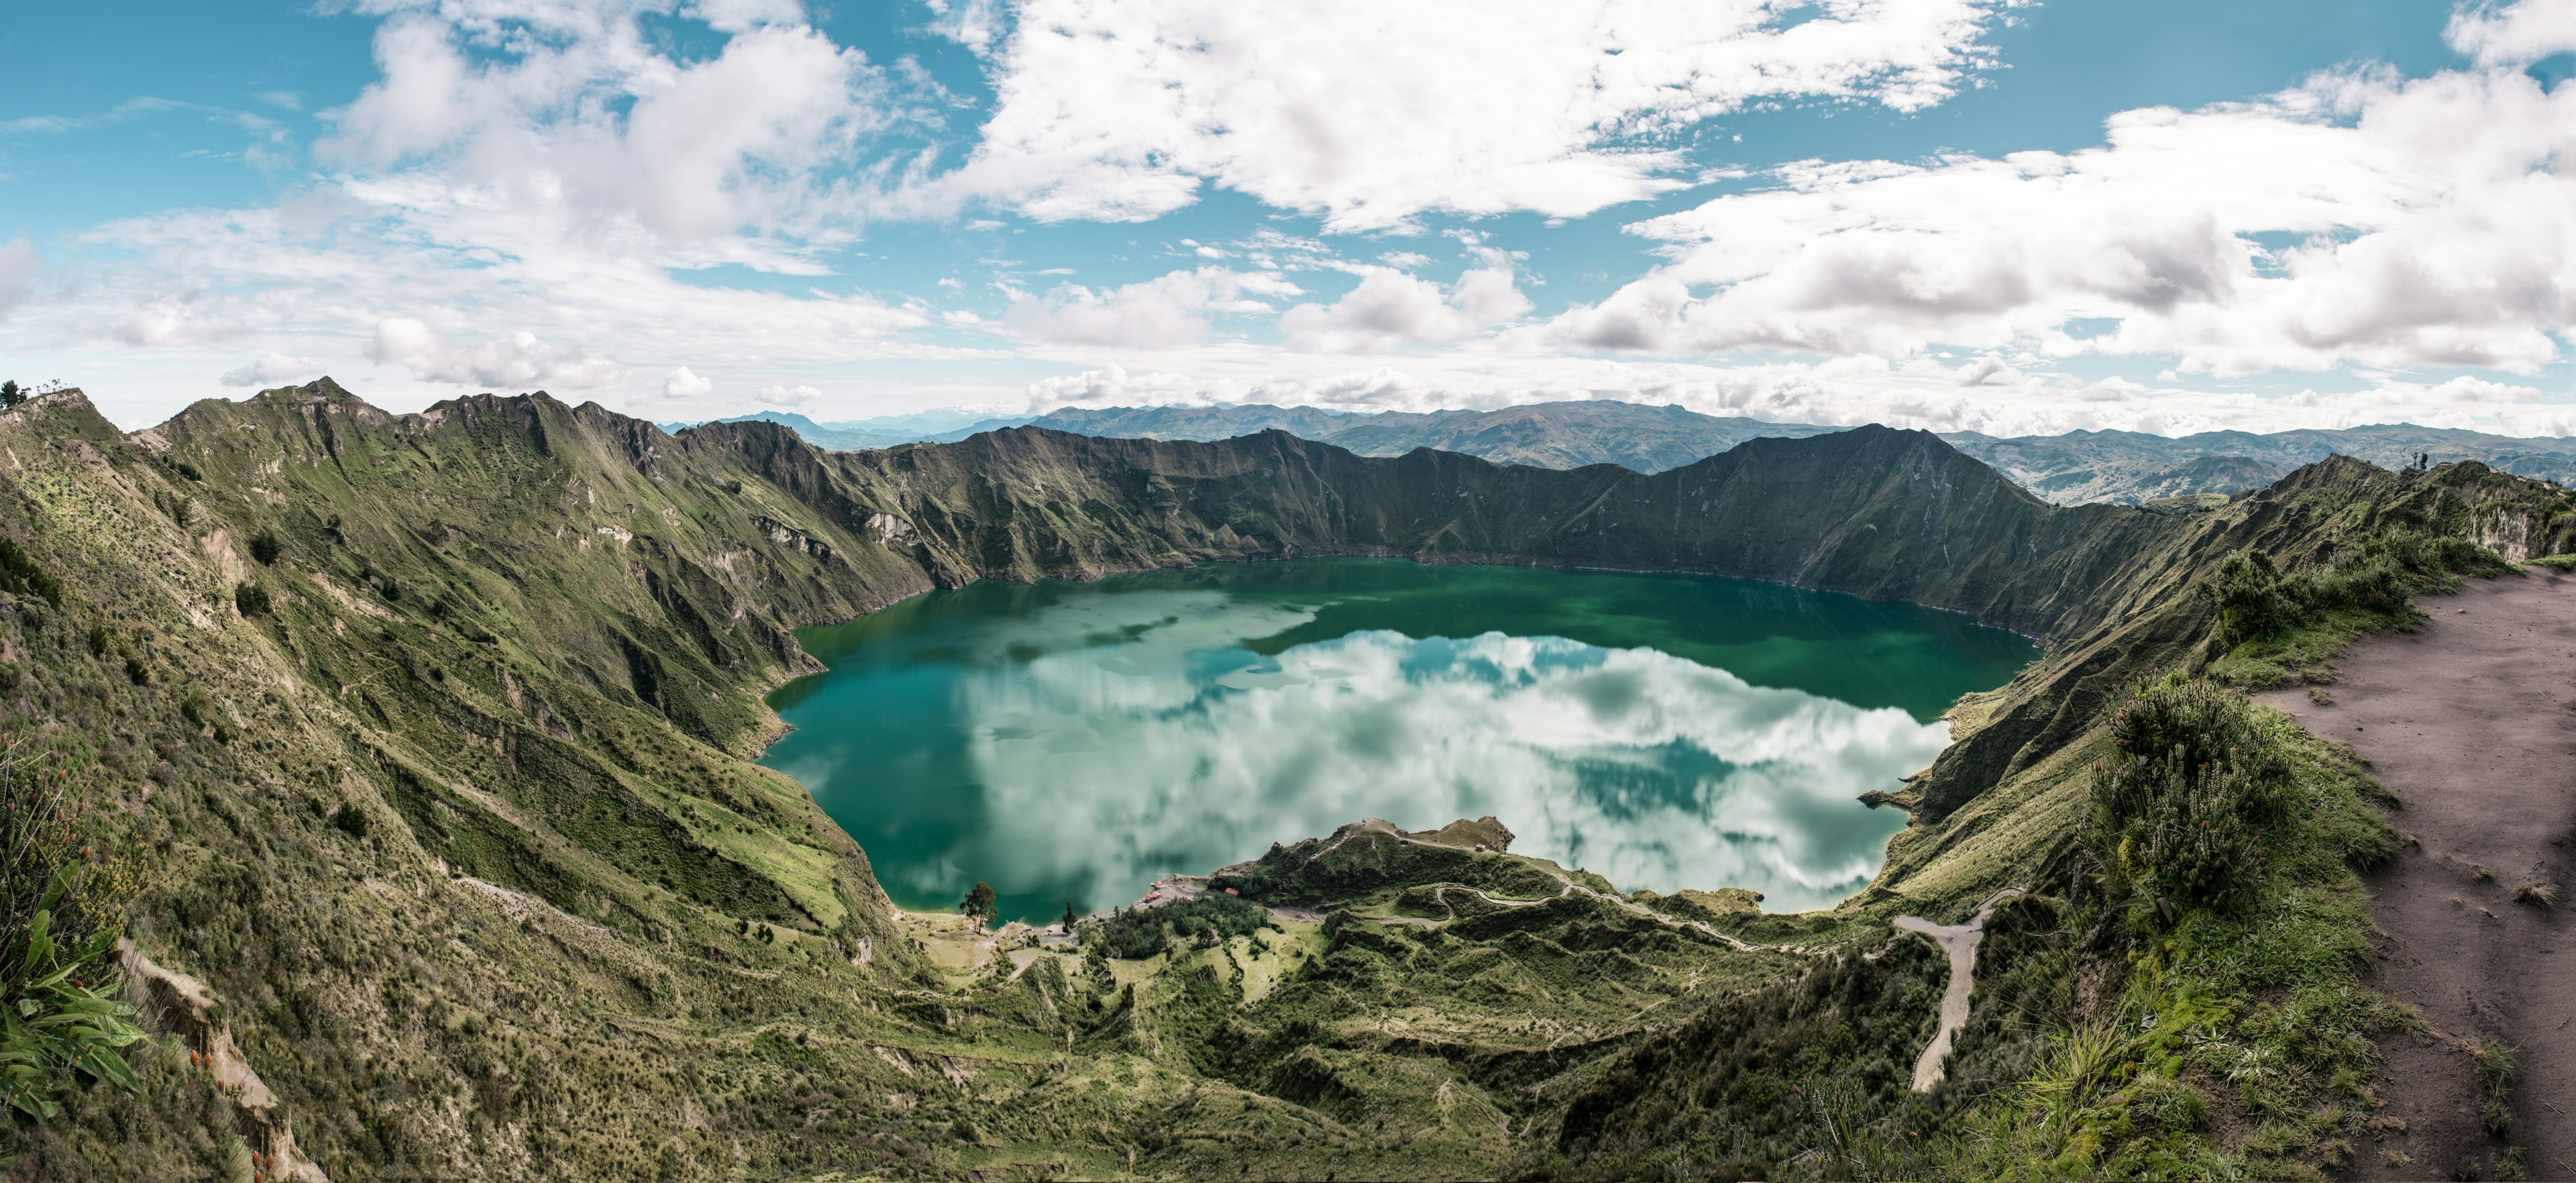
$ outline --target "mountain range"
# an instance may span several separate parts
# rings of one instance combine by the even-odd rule
[[[817,447],[835,450],[874,449],[915,442],[954,442],[981,432],[1026,425],[1093,436],[1214,441],[1276,429],[1369,456],[1393,456],[1425,447],[1511,464],[1567,469],[1611,463],[1649,474],[1682,466],[1754,438],[1804,438],[1846,428],[1706,415],[1678,407],[1595,400],[1530,404],[1496,410],[1358,413],[1263,405],[1068,408],[1037,416],[978,419],[950,412],[824,425],[800,415],[771,411],[723,422],[765,421],[783,424]],[[2166,498],[2234,493],[2270,484],[2297,467],[2341,454],[2389,468],[2472,459],[2518,475],[2560,482],[2576,480],[2576,438],[2525,438],[2398,424],[2269,433],[2210,432],[2178,437],[2119,431],[2078,431],[2056,436],[1994,437],[1972,432],[1941,433],[1941,438],[2054,504],[2141,504]]]
[[[132,894],[118,962],[155,1038],[126,1050],[137,1084],[63,1091],[57,1119],[15,1127],[24,1178],[545,1179],[1776,1177],[1863,1161],[1883,1175],[2137,1173],[2185,1160],[2234,1177],[2308,1176],[2331,1166],[2370,1080],[2367,923],[2344,848],[2385,832],[2348,761],[2302,746],[2298,804],[2266,836],[2252,916],[2117,887],[2083,830],[2122,697],[2167,676],[2304,672],[2322,650],[2236,637],[2244,607],[2291,603],[2267,571],[2398,597],[2460,563],[2557,554],[2576,527],[2565,490],[2468,461],[2403,472],[2332,458],[2226,503],[2159,508],[2051,505],[1935,435],[1871,426],[1739,445],[1662,471],[1510,464],[1421,447],[1379,458],[1275,428],[1213,442],[1119,438],[1024,426],[877,450],[825,451],[776,422],[660,427],[544,395],[468,397],[391,415],[325,378],[121,433],[72,390],[0,414],[0,729],[41,745],[83,797],[83,838]],[[1732,575],[1948,608],[2042,639],[2048,656],[1950,712],[1953,746],[1888,801],[1911,814],[1872,886],[1831,910],[1775,916],[1740,892],[1630,893],[1580,869],[1507,851],[1507,818],[1412,833],[1361,819],[1210,879],[1278,909],[1236,931],[1118,915],[1069,944],[894,909],[862,851],[793,780],[746,761],[780,726],[763,695],[816,667],[794,636],[941,586],[1327,554]],[[1937,1087],[1915,1090],[1908,1066],[1934,1036],[1950,961],[1898,919],[1986,923],[1987,952]],[[2121,997],[2149,1000],[2168,1026],[2118,1010],[2119,1039],[2085,1033]]]

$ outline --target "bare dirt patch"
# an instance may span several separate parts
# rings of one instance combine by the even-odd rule
[[[2563,902],[2536,897],[2576,887],[2569,843],[2576,830],[2576,578],[2536,569],[2529,574],[2471,581],[2456,595],[2419,599],[2430,618],[2417,632],[2367,637],[2337,661],[2337,680],[2320,695],[2295,687],[2257,695],[2323,738],[2348,743],[2403,806],[2391,817],[2406,840],[2392,863],[2369,876],[2373,915],[2382,932],[2373,984],[2391,997],[2421,1007],[2429,1035],[2392,1037],[2382,1043],[2381,1107],[2356,1155],[2351,1176],[2364,1179],[2487,1178],[2507,1169],[2507,1151],[2519,1147],[2521,1169],[2538,1178],[2576,1178],[2576,959]],[[2473,1049],[2498,1045],[2513,1049],[2516,1078],[2496,1111]],[[2501,1135],[2491,1128],[2507,1113],[2511,1124]]]

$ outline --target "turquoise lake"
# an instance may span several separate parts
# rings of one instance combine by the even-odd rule
[[[1517,833],[1512,849],[1600,872],[1622,888],[1751,887],[1776,911],[1826,906],[1867,884],[1904,815],[1854,800],[1928,764],[1948,741],[1940,714],[1962,693],[2001,686],[2039,651],[2023,638],[1948,613],[1750,581],[1357,559],[1320,559],[1135,573],[1090,583],[976,584],[917,597],[855,622],[798,633],[829,671],[781,687],[770,701],[793,728],[761,761],[796,778],[866,850],[885,889],[904,907],[950,909],[979,878],[1000,892],[1004,915],[1036,920],[1133,901],[1160,874],[1205,872],[1368,816],[1416,830],[1491,813]]]

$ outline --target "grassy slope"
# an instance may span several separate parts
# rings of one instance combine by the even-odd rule
[[[1987,885],[2047,868],[2062,847],[2065,762],[2082,748],[2085,682],[2197,646],[2185,586],[2201,557],[2243,538],[2293,541],[2385,499],[2358,470],[2206,517],[2049,509],[1925,435],[1878,430],[1755,445],[1653,478],[1608,468],[1552,473],[1427,452],[1377,462],[1277,434],[1213,445],[1106,441],[1024,429],[953,444],[825,456],[771,424],[711,426],[679,435],[551,398],[465,399],[395,418],[321,383],[191,411],[128,442],[71,395],[0,416],[0,524],[65,582],[64,610],[20,612],[7,648],[31,673],[4,705],[85,749],[125,796],[115,846],[155,876],[136,938],[155,958],[209,980],[242,1043],[332,1176],[764,1178],[839,1170],[942,1175],[969,1169],[1199,1175],[1224,1167],[1450,1176],[1494,1171],[1623,1052],[1724,997],[1795,972],[1800,957],[1746,952],[1589,894],[1518,909],[1406,898],[1463,874],[1443,861],[1408,862],[1340,906],[1360,916],[1281,935],[1272,961],[1232,947],[1087,970],[1049,957],[1014,978],[979,951],[942,973],[883,901],[859,853],[791,783],[733,759],[768,734],[759,693],[806,664],[785,629],[857,614],[937,584],[1299,553],[1362,553],[1712,571],[1922,600],[2081,642],[1978,709],[1983,726],[1925,782],[1926,806],[1873,893],[1824,918],[1726,918],[1758,938],[1874,938],[1900,898],[1935,915]],[[145,1098],[86,1097],[27,1161],[39,1178],[127,1177],[219,1153],[182,1057],[154,1052]],[[1865,1038],[1890,1047],[1919,1038],[1929,1010],[1907,1000]],[[273,613],[240,618],[234,588],[266,588]],[[1367,915],[1457,915],[1433,935]],[[249,555],[260,533],[281,541],[274,566]],[[143,685],[121,674],[129,652],[154,671]],[[102,623],[112,647],[93,655],[81,634]],[[1910,953],[1880,963],[1938,975]]]

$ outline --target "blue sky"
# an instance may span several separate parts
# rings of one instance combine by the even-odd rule
[[[1775,419],[2031,432],[2427,422],[2528,434],[2575,434],[2576,149],[2576,0],[2481,4],[1888,0],[1234,5],[1161,0],[952,0],[805,5],[793,0],[365,0],[322,4],[10,6],[0,42],[24,47],[0,96],[0,375],[78,383],[123,424],[325,373],[394,410],[477,391],[543,389],[668,421],[779,407],[833,420],[957,405],[1017,412],[1077,403],[1272,401],[1369,410],[1617,397]]]

